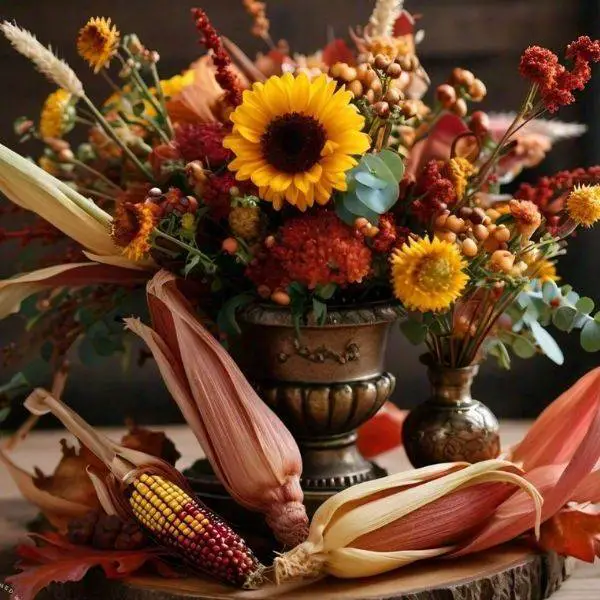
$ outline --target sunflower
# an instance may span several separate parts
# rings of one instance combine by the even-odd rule
[[[116,53],[118,49],[120,38],[120,34],[115,25],[111,25],[111,19],[97,17],[91,18],[79,32],[77,43],[77,50],[81,57],[85,59],[94,70],[96,74],[103,68],[108,66],[111,60]]]
[[[117,206],[112,231],[112,237],[115,244],[123,249],[123,254],[132,261],[139,261],[151,250],[151,235],[158,221],[158,207],[151,203],[134,203],[122,202]]]
[[[40,135],[44,138],[60,138],[71,129],[74,123],[75,109],[72,103],[72,95],[68,92],[62,89],[58,89],[47,97],[46,101],[44,102],[40,117],[39,128]]]
[[[456,244],[438,239],[423,238],[416,240],[412,239],[394,252],[391,260],[392,266],[392,281],[395,295],[408,309],[422,312],[446,310],[460,296],[468,281],[468,276],[464,271],[467,265]]]
[[[579,225],[590,227],[600,220],[600,185],[582,185],[575,187],[568,197],[566,203],[567,211],[571,219]]]
[[[250,179],[259,189],[259,197],[273,203],[274,209],[281,209],[285,201],[304,211],[316,202],[323,205],[329,201],[333,190],[345,191],[347,187],[345,173],[358,163],[352,155],[364,154],[370,146],[370,138],[361,131],[364,125],[364,119],[350,102],[353,94],[343,89],[336,92],[336,83],[323,75],[311,81],[304,73],[296,77],[288,73],[281,77],[273,76],[265,83],[255,83],[251,91],[244,92],[242,104],[232,113],[233,133],[224,139],[224,146],[232,150],[236,156],[229,166],[239,180]]]

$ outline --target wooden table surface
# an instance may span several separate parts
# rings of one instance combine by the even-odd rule
[[[12,546],[23,537],[23,525],[35,515],[35,509],[23,501],[16,486],[6,471],[0,465],[0,547],[5,548]],[[46,474],[51,474],[60,456],[59,442],[61,438],[71,438],[62,430],[54,431],[34,431],[27,439],[11,456],[19,466],[30,470],[36,465]],[[552,598],[556,600],[600,600],[600,564],[590,565],[579,563],[574,574]],[[164,428],[182,455],[177,467],[184,468],[202,456],[198,443],[188,428],[181,426],[169,426]],[[502,441],[504,447],[514,444],[521,439],[529,424],[524,421],[504,421],[502,425]],[[392,473],[408,468],[408,462],[402,449],[384,454],[378,462]],[[0,565],[0,599],[11,597],[2,588],[2,573],[7,574],[7,565]],[[109,436],[116,440],[121,437],[123,429],[104,429]]]

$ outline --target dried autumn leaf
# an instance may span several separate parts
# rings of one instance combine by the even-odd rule
[[[177,461],[181,456],[171,439],[167,437],[163,431],[155,431],[140,427],[131,421],[127,423],[129,431],[123,437],[121,441],[121,446],[134,450],[140,451],[162,459],[174,466]]]
[[[391,450],[402,445],[402,426],[407,413],[398,409],[392,402],[387,402],[378,413],[359,428],[357,444],[359,450],[365,458],[370,459],[374,458],[383,453]]]
[[[33,539],[40,541],[44,545],[21,545],[16,549],[21,560],[17,566],[22,572],[6,579],[13,588],[15,597],[21,600],[33,600],[39,592],[53,582],[71,582],[80,581],[90,569],[101,566],[107,578],[112,579],[122,578],[132,574],[148,563],[164,576],[176,576],[175,572],[161,560],[161,550],[155,547],[132,551],[103,551],[72,544],[58,534],[49,534],[44,536],[32,535]]]
[[[592,505],[569,505],[543,524],[539,544],[543,549],[554,551],[562,555],[574,557],[586,562],[593,563],[596,557],[600,557],[600,508]]]

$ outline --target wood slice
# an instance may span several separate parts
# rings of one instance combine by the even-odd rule
[[[522,600],[541,600],[547,598],[558,589],[573,568],[573,563],[551,553],[539,553],[515,543],[462,559],[421,563],[377,577],[353,580],[342,580],[327,578],[314,582],[275,587],[269,586],[253,591],[233,590],[210,580],[198,579],[168,580],[155,577],[138,577],[121,582],[107,581],[97,576],[76,584],[52,585],[51,596],[57,600],[179,600],[195,598],[201,600],[225,600],[230,599],[267,600],[275,598],[282,600]]]

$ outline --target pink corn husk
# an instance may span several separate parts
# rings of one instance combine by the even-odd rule
[[[265,514],[267,522],[281,543],[294,546],[305,539],[309,527],[300,486],[301,459],[297,444],[290,433],[278,418],[257,395],[231,357],[199,321],[196,313],[178,288],[176,277],[162,270],[148,283],[147,292],[154,330],[135,319],[127,319],[127,326],[144,340],[153,354],[168,388],[201,445],[217,476],[235,500],[245,507]]]
[[[600,367],[584,376],[549,406],[538,418],[522,441],[507,453],[507,458],[523,467],[526,479],[536,486],[543,496],[542,521],[550,519],[570,501],[584,502],[598,500],[600,496],[600,476],[596,467],[600,458]],[[533,516],[525,494],[517,493],[500,506],[480,532],[453,555],[458,556],[479,551],[509,541],[531,529],[533,522]]]

